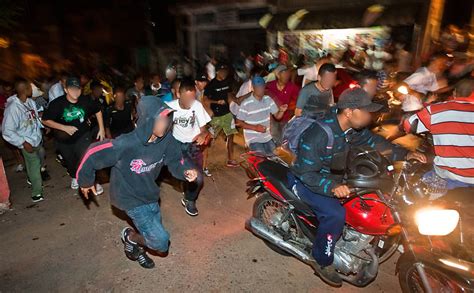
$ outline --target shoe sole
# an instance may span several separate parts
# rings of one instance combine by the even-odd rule
[[[97,194],[95,195],[100,195],[104,193],[104,190],[99,191],[101,192],[97,191],[96,190]]]
[[[37,203],[43,201],[44,199],[45,198],[41,198],[37,199],[32,199],[33,204],[34,203]]]
[[[186,203],[184,199],[182,199],[181,202],[183,207],[185,207],[185,212],[189,215],[193,217],[198,215],[200,213],[196,213],[194,214],[188,211],[188,209],[186,207]]]

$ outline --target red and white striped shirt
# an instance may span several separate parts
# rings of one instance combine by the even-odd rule
[[[409,118],[409,124],[418,119],[417,133],[430,132],[433,137],[435,157],[434,161],[436,173],[442,178],[456,180],[470,184],[474,184],[474,100],[469,98],[465,98],[431,105]]]

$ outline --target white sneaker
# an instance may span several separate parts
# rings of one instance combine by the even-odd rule
[[[15,172],[19,173],[17,172],[23,172],[24,170],[24,166],[22,164],[18,164],[15,170]]]
[[[104,191],[103,187],[99,184],[97,183],[95,186],[97,195],[100,195],[104,193]]]
[[[79,185],[76,178],[72,178],[71,183],[71,189],[75,190],[79,189]]]

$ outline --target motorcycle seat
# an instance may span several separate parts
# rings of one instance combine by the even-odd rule
[[[307,215],[314,215],[311,209],[298,197],[288,188],[288,177],[287,177],[289,170],[287,167],[276,162],[270,160],[266,160],[259,163],[258,168],[259,170],[274,187],[284,196],[286,200],[292,203],[301,212]]]

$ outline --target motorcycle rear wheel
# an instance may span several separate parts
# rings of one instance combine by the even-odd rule
[[[253,217],[254,217],[262,221],[266,225],[282,236],[280,231],[276,230],[270,222],[270,217],[275,215],[276,212],[283,213],[287,207],[284,204],[274,198],[266,192],[263,192],[257,199],[254,204],[253,209]],[[301,231],[292,213],[289,218],[288,223],[290,225],[290,229],[293,229],[292,233],[294,237],[302,237]],[[286,256],[290,256],[291,254],[269,242],[265,240],[263,240],[266,245],[271,249],[281,255]],[[273,214],[271,211],[265,214],[265,209],[273,208]]]

